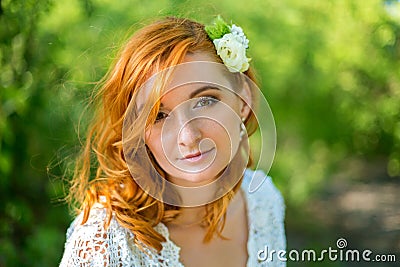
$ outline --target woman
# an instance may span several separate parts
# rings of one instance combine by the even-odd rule
[[[78,161],[68,200],[78,204],[78,215],[68,230],[64,253],[60,266],[282,266],[286,263],[277,259],[261,261],[258,256],[260,250],[284,250],[286,244],[283,224],[284,206],[281,195],[264,172],[246,169],[252,164],[247,136],[256,131],[257,123],[254,111],[257,94],[252,71],[246,53],[248,41],[240,27],[228,25],[219,17],[214,24],[207,27],[191,20],[178,18],[165,18],[149,25],[136,32],[122,49],[116,62],[106,76],[96,98],[98,111],[88,132],[86,144]],[[248,189],[254,180],[260,181],[256,189],[249,193]]]

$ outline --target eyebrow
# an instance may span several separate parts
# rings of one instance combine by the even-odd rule
[[[196,96],[204,91],[212,89],[210,90],[216,90],[221,91],[221,89],[215,86],[206,85],[206,86],[201,87],[192,92],[189,97],[192,98]]]
[[[211,90],[216,90],[221,91],[221,89],[215,86],[206,85],[197,89],[191,93],[190,92],[189,98],[193,98],[204,91]],[[143,104],[139,106],[138,111],[139,112],[140,112],[144,105]],[[164,104],[160,103],[160,107],[163,107],[163,105]]]
[[[211,90],[216,90],[221,91],[221,89],[215,86],[214,86],[207,85],[203,86],[190,93],[189,98],[193,98],[200,94],[204,91]],[[160,103],[160,107],[163,107],[163,105],[164,104]]]

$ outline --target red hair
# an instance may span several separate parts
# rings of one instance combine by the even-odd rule
[[[77,161],[68,199],[72,204],[76,204],[79,210],[84,212],[83,224],[87,221],[92,205],[97,202],[101,202],[108,210],[108,220],[104,223],[109,224],[112,214],[114,214],[119,223],[134,233],[136,245],[141,243],[159,250],[163,249],[161,243],[165,241],[164,237],[152,228],[159,223],[171,221],[179,215],[179,208],[165,204],[149,195],[136,184],[124,158],[122,143],[122,132],[124,120],[129,103],[135,96],[139,88],[149,79],[151,75],[182,62],[187,53],[204,52],[212,55],[216,62],[223,63],[217,55],[214,46],[204,29],[204,25],[187,19],[175,18],[165,18],[149,25],[136,32],[121,50],[115,62],[104,78],[94,100],[96,104],[96,113],[92,122],[89,127],[85,144]],[[229,193],[212,203],[206,205],[206,215],[204,222],[208,228],[204,241],[209,241],[216,234],[220,236],[224,225],[226,210],[230,201],[240,186],[239,182]],[[249,133],[254,132],[256,126],[254,114],[251,113],[245,123]],[[254,82],[254,76],[250,69],[244,73]],[[148,121],[144,122],[139,127],[145,127]],[[105,201],[100,201],[100,195]]]

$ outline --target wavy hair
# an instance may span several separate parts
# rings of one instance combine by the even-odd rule
[[[142,244],[160,251],[165,238],[152,227],[161,222],[170,222],[179,215],[179,207],[168,205],[154,198],[141,189],[132,177],[124,157],[122,137],[123,133],[123,125],[129,103],[136,96],[139,89],[152,75],[172,66],[182,63],[186,53],[205,52],[212,56],[216,62],[223,63],[217,55],[214,45],[204,29],[204,25],[188,19],[167,17],[142,28],[133,35],[119,53],[116,60],[102,80],[93,100],[95,107],[93,119],[89,125],[85,143],[79,156],[76,160],[75,168],[67,199],[80,212],[84,214],[82,224],[87,221],[90,211],[94,204],[100,202],[107,210],[106,227],[109,225],[112,213],[120,224],[134,233],[134,241],[140,248]],[[206,205],[206,214],[203,221],[207,231],[203,242],[209,242],[215,234],[222,237],[221,233],[224,226],[227,207],[240,186],[241,180],[233,189],[219,199]],[[154,120],[158,111],[156,106],[150,114],[150,118],[138,118],[134,125],[140,130],[148,126],[149,121]],[[258,127],[253,112],[251,112],[245,123],[249,135]],[[255,78],[250,67],[244,74],[255,82]],[[138,176],[147,174],[138,172]]]

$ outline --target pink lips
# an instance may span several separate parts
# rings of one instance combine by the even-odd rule
[[[208,153],[213,150],[213,148],[209,150],[202,153],[201,152],[197,152],[192,154],[189,154],[182,158],[180,159],[183,160],[191,162],[195,162],[200,161],[203,157],[204,156]]]

